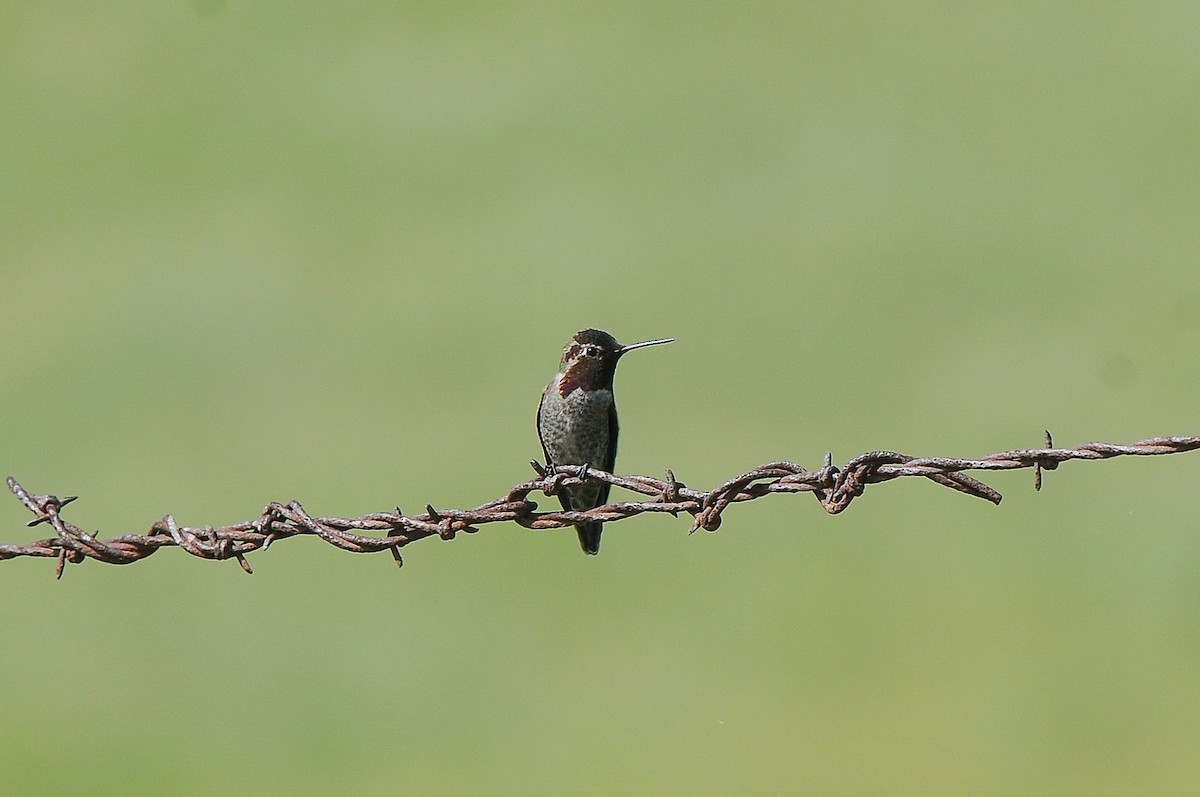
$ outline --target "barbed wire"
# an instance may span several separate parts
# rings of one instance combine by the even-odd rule
[[[665,479],[636,475],[620,476],[583,466],[561,466],[552,473],[531,461],[538,478],[513,486],[505,496],[468,510],[426,508],[424,513],[406,516],[402,511],[370,513],[357,518],[313,517],[296,501],[268,504],[258,519],[223,527],[181,527],[170,514],[152,524],[147,534],[101,538],[62,518],[62,509],[78,498],[29,492],[11,476],[6,479],[9,489],[35,517],[27,526],[50,525],[56,536],[21,545],[0,545],[0,560],[28,557],[56,558],[58,579],[68,563],[77,564],[88,558],[110,564],[128,564],[142,560],[164,547],[177,547],[202,560],[236,560],[247,573],[252,572],[245,556],[284,539],[314,535],[340,550],[356,553],[391,552],[399,566],[403,564],[399,548],[429,536],[452,540],[458,532],[475,533],[484,524],[512,522],[533,530],[557,529],[588,521],[615,522],[648,512],[686,513],[694,517],[688,534],[700,529],[716,531],[728,506],[771,494],[812,492],[827,513],[840,514],[871,485],[903,477],[919,477],[999,505],[1002,494],[963,471],[1035,469],[1035,489],[1041,489],[1043,471],[1056,469],[1064,461],[1182,453],[1200,448],[1200,437],[1157,437],[1122,445],[1090,441],[1074,448],[1054,448],[1049,431],[1045,433],[1045,448],[1006,451],[974,459],[914,457],[890,451],[871,451],[855,457],[839,469],[828,454],[820,470],[811,471],[788,461],[769,462],[706,491],[690,489],[668,470]],[[616,502],[585,511],[539,511],[529,495],[539,492],[547,496],[586,482],[608,484],[645,496],[648,500]]]

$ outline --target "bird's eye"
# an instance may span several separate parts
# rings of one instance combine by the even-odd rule
[[[588,345],[585,350],[586,355],[590,357],[599,357],[601,353],[600,348],[593,345]]]

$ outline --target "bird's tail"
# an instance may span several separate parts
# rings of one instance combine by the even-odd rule
[[[595,555],[599,553],[602,528],[603,524],[600,522],[589,522],[576,525],[577,532],[581,547],[586,554]]]

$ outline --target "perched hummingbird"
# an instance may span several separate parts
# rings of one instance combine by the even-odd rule
[[[614,469],[618,434],[618,423],[613,391],[613,381],[618,360],[627,352],[643,347],[672,342],[674,339],[659,339],[622,346],[608,333],[594,329],[585,329],[575,334],[564,350],[558,372],[543,391],[537,414],[538,434],[549,468],[561,465],[590,465],[611,473]],[[560,492],[560,500],[565,510],[587,510],[607,503],[610,484],[579,486]],[[599,553],[602,522],[589,522],[576,525],[581,546],[585,553],[594,555]]]

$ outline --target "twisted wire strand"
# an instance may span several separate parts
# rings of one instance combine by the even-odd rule
[[[67,565],[90,559],[109,564],[128,564],[143,560],[164,547],[177,547],[197,558],[218,561],[232,559],[251,574],[246,554],[266,549],[276,541],[302,536],[316,536],[338,549],[354,553],[391,552],[399,566],[403,564],[399,548],[429,536],[452,540],[459,532],[474,533],[484,524],[512,522],[533,530],[557,529],[588,521],[615,522],[651,511],[692,515],[690,533],[700,529],[716,531],[728,506],[770,494],[811,492],[830,515],[842,512],[871,485],[905,477],[923,477],[948,488],[998,504],[1002,494],[964,471],[1035,470],[1035,490],[1041,487],[1043,472],[1071,460],[1097,460],[1123,456],[1149,456],[1182,453],[1200,448],[1200,437],[1155,437],[1123,445],[1091,441],[1073,448],[1054,448],[1048,431],[1044,448],[1004,451],[975,459],[916,457],[890,451],[873,451],[856,456],[839,469],[828,454],[821,468],[811,471],[789,461],[768,462],[706,491],[690,489],[668,470],[663,479],[639,475],[616,475],[584,466],[561,466],[552,473],[531,461],[538,478],[513,486],[506,495],[472,509],[436,509],[428,504],[424,513],[407,516],[399,509],[349,518],[311,516],[297,501],[269,503],[257,519],[223,527],[182,527],[170,514],[152,524],[148,532],[102,539],[61,517],[63,508],[78,498],[32,493],[10,476],[6,481],[11,492],[35,516],[28,526],[49,525],[56,535],[22,545],[0,545],[0,560],[28,557],[56,558],[58,579]],[[551,497],[563,489],[587,482],[609,484],[642,496],[645,500],[616,502],[585,511],[537,511],[537,504],[528,497],[535,492]]]

